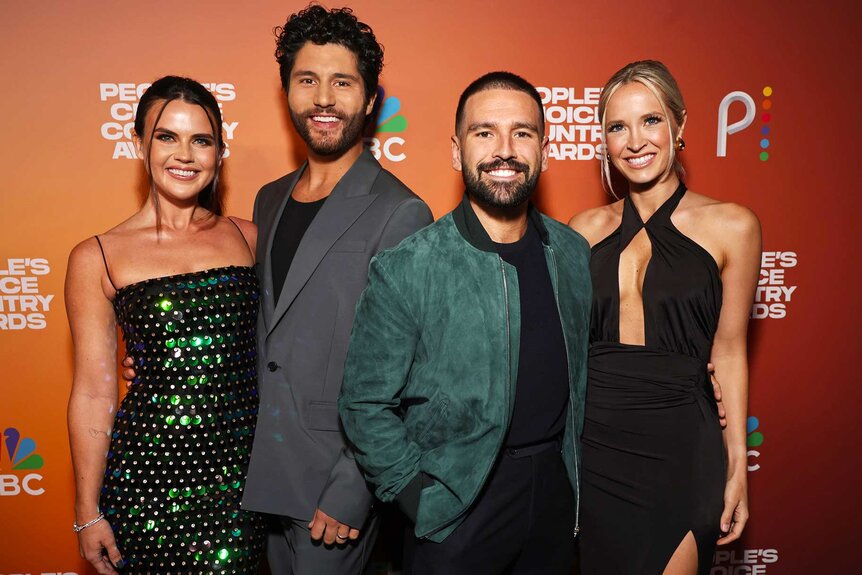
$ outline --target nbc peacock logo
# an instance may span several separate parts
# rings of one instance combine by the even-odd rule
[[[391,96],[384,100],[379,113],[376,133],[393,133],[406,131],[407,126],[407,121],[405,117],[398,113],[401,108],[401,102],[397,97]]]
[[[13,496],[23,493],[36,496],[43,494],[45,490],[35,484],[42,481],[43,476],[32,471],[43,468],[44,460],[40,454],[36,453],[36,441],[29,437],[23,437],[17,428],[9,427],[4,430],[3,435],[4,449],[0,449],[0,471],[10,470],[17,473],[0,474],[0,496]]]
[[[760,458],[760,451],[756,449],[762,445],[764,441],[763,433],[758,430],[760,426],[760,422],[758,418],[750,415],[747,420],[747,453],[749,461],[748,466],[748,471],[753,472],[760,469],[760,464],[751,460]]]
[[[401,113],[401,101],[395,96],[384,97],[382,89],[378,92],[378,101],[382,101],[378,113],[374,137],[365,138],[365,145],[378,161],[383,157],[392,162],[401,162],[407,157],[403,150],[405,139],[399,135],[407,130],[407,120]]]

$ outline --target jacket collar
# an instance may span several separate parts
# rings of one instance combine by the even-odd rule
[[[264,318],[269,336],[307,283],[332,246],[368,208],[378,196],[372,192],[375,181],[383,168],[366,149],[337,183],[302,237],[284,281],[281,293],[275,303],[272,297],[265,298]],[[275,215],[266,246],[266,257],[264,271],[267,293],[272,293],[272,249],[275,235],[288,199],[292,195],[295,184],[307,166],[306,162],[291,183],[279,209]]]
[[[453,210],[452,215],[456,227],[464,239],[479,250],[493,253],[497,252],[493,242],[481,223],[471,205],[466,191],[459,205]],[[531,201],[528,205],[528,217],[534,224],[544,245],[550,245],[548,232],[540,214]]]

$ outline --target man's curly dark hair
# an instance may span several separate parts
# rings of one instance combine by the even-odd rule
[[[366,24],[358,20],[349,7],[335,8],[328,11],[320,5],[313,4],[290,16],[284,26],[274,28],[277,36],[275,56],[280,68],[280,75],[283,88],[287,93],[289,85],[289,80],[297,52],[308,42],[320,45],[331,43],[340,45],[348,49],[356,55],[359,72],[362,77],[367,101],[377,92],[379,76],[383,66],[383,48],[377,41],[371,28]]]

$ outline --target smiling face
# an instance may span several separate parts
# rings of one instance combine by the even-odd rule
[[[475,93],[466,101],[459,133],[452,140],[452,159],[454,169],[461,171],[469,196],[483,205],[494,208],[511,208],[523,204],[534,191],[540,173],[548,168],[547,142],[540,130],[542,113],[531,96],[521,91],[508,89],[489,89]]]
[[[139,156],[143,158],[151,175],[154,190],[162,198],[177,204],[196,204],[201,191],[211,184],[217,171],[221,155],[209,117],[200,105],[188,103],[181,100],[172,100],[163,107],[163,101],[155,104],[147,112],[144,125],[144,140],[136,136],[135,141]],[[153,125],[158,116],[158,124]]]
[[[642,188],[675,179],[676,175],[670,167],[673,157],[673,147],[676,139],[682,136],[685,118],[678,127],[675,121],[667,116],[660,101],[652,91],[640,82],[634,81],[619,87],[609,100],[605,111],[604,136],[610,161],[633,186]]]
[[[291,119],[297,131],[312,153],[321,156],[338,156],[357,145],[361,145],[361,137],[366,117],[373,110],[374,96],[366,102],[363,82],[358,69],[356,55],[348,49],[338,44],[317,45],[308,41],[296,54],[288,86],[288,102]]]

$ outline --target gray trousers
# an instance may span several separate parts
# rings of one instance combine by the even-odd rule
[[[312,541],[307,525],[310,520],[301,520],[288,517],[277,517],[278,522],[271,527],[267,544],[267,557],[272,575],[361,575],[368,561],[378,533],[379,517],[373,513],[360,532],[359,539],[345,544],[328,546],[319,541]]]

